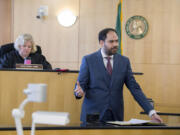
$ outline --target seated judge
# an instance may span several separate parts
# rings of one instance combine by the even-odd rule
[[[82,106],[81,117],[81,121],[86,122],[86,118],[88,114],[99,114],[100,118],[100,121],[104,122],[107,121],[124,121],[124,106],[123,93],[123,89],[124,83],[130,91],[134,98],[144,110],[145,112],[149,114],[150,118],[154,121],[162,123],[162,119],[160,117],[153,108],[153,107],[149,102],[138,84],[135,79],[132,72],[130,62],[128,58],[117,53],[118,47],[118,36],[116,30],[111,28],[106,28],[99,32],[99,42],[101,49],[91,54],[87,55],[83,57],[79,73],[78,80],[74,91],[77,99],[84,97]]]
[[[1,59],[0,57],[0,68],[16,68],[16,64],[24,64],[24,62],[26,58],[30,58],[31,62],[31,64],[41,64],[43,65],[43,69],[46,69],[51,70],[52,68],[51,64],[46,60],[45,56],[44,56],[41,54],[36,52],[37,50],[36,46],[34,42],[33,37],[29,34],[23,34],[19,36],[18,37],[15,42],[14,45],[15,50],[13,50],[9,52],[8,53],[3,55]]]

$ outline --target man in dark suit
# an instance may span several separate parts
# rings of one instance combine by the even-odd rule
[[[162,122],[161,118],[157,115],[151,104],[150,104],[133,76],[129,59],[128,58],[117,53],[118,47],[118,38],[116,30],[110,28],[106,28],[99,32],[99,42],[101,49],[96,52],[83,57],[81,66],[76,87],[74,91],[77,99],[79,99],[85,96],[82,106],[81,121],[85,122],[87,114],[91,114],[98,113],[101,121],[113,121],[117,120],[122,122],[124,118],[124,111],[123,90],[123,85],[125,84],[135,99],[144,110],[147,114],[148,113],[152,120],[154,120],[158,122]]]

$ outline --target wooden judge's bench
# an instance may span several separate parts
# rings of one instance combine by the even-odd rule
[[[28,70],[0,70],[0,122],[0,126],[12,126],[14,125],[14,121],[11,114],[12,109],[15,108],[19,107],[20,103],[26,98],[26,96],[23,92],[25,88],[27,88],[28,83],[43,83],[47,84],[47,101],[42,103],[29,103],[25,106],[24,111],[25,109],[25,116],[23,120],[23,125],[26,126],[30,126],[31,124],[31,116],[32,112],[37,111],[50,111],[65,112],[69,112],[71,118],[70,118],[72,122],[79,121],[80,118],[81,102],[80,100],[76,100],[73,94],[74,85],[75,85],[77,79],[78,73],[77,71],[59,72],[54,71],[38,70],[26,71]]]
[[[166,123],[168,126],[110,126],[88,125],[82,126],[80,123],[80,116],[81,106],[82,100],[76,100],[73,93],[74,86],[77,80],[78,71],[55,71],[37,70],[33,71],[21,70],[0,70],[0,131],[0,135],[6,135],[4,134],[12,135],[16,135],[14,120],[11,114],[12,109],[18,108],[20,104],[26,97],[23,91],[27,86],[28,83],[43,83],[47,84],[47,101],[43,103],[29,103],[24,107],[25,112],[25,116],[22,120],[23,125],[26,129],[24,131],[25,135],[30,135],[31,119],[32,112],[39,111],[48,111],[65,112],[69,112],[70,116],[70,123],[66,126],[59,126],[51,127],[53,126],[48,127],[43,125],[37,126],[36,135],[50,135],[48,134],[55,135],[110,135],[108,134],[115,135],[125,134],[132,135],[145,135],[143,134],[149,135],[153,134],[154,135],[180,135],[180,124],[179,120],[175,123],[169,123],[171,124]]]

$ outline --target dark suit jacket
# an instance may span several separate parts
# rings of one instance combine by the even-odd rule
[[[148,101],[137,82],[134,79],[129,60],[128,58],[119,54],[115,54],[113,58],[113,69],[112,76],[109,75],[104,65],[103,60],[100,49],[99,51],[98,51],[94,53],[83,57],[78,78],[78,80],[82,88],[85,92],[85,95],[84,100],[82,106],[81,117],[81,121],[85,122],[86,120],[86,116],[87,114],[98,113],[100,114],[100,119],[102,118],[106,109],[111,109],[116,120],[122,121],[124,117],[124,112],[123,91],[123,86],[125,83],[127,87],[130,91],[136,100],[144,110],[144,111],[148,113],[149,111],[153,109],[153,108]]]

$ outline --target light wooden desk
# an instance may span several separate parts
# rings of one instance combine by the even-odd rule
[[[35,135],[179,135],[180,133],[180,127],[160,127],[154,127],[134,126],[130,126],[112,127],[98,127],[94,126],[88,127],[82,127],[76,126],[72,127],[66,126],[68,127],[55,127],[43,128],[45,127],[40,128],[35,131]],[[0,135],[16,135],[16,130],[15,132],[14,128],[1,128],[0,131]],[[30,130],[25,130],[24,133],[26,135],[30,135]]]

